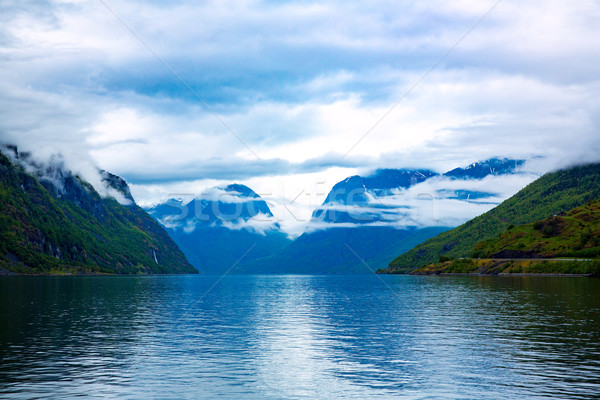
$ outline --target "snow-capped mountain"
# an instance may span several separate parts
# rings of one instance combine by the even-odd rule
[[[272,229],[279,229],[278,224],[274,221],[272,212],[265,201],[247,186],[237,184],[233,184],[222,188],[214,188],[186,203],[181,199],[171,199],[150,208],[147,211],[164,225],[170,228],[182,228],[189,232],[193,231],[198,226],[230,226],[244,224],[247,230],[258,229],[262,231],[272,225]]]
[[[456,200],[468,203],[467,208],[479,204],[499,204],[500,200],[498,191],[493,185],[477,184],[485,178],[516,174],[524,162],[523,160],[495,159],[474,163],[465,168],[456,168],[442,175],[429,170],[386,169],[378,170],[373,174],[365,177],[357,176],[348,177],[334,186],[324,202],[313,214],[308,230],[328,229],[333,224],[382,225],[421,226],[432,226],[431,221],[410,221],[419,205],[429,200],[431,206],[435,202],[446,200]],[[442,225],[451,226],[451,223]]]
[[[202,272],[218,274],[225,272],[235,265],[243,265],[255,259],[269,256],[280,250],[290,242],[286,234],[281,231],[267,203],[251,189],[244,185],[234,184],[221,188],[214,188],[186,203],[180,199],[171,199],[147,209],[148,213],[159,221],[184,252],[192,264]]]
[[[392,194],[399,190],[406,189],[439,174],[429,170],[381,169],[369,176],[363,177],[357,175],[349,177],[334,185],[321,207],[317,208],[313,213],[311,222],[313,226],[318,223],[358,223],[363,224],[380,222],[395,218],[396,208],[388,206],[376,199]]]
[[[480,179],[490,175],[499,175],[516,173],[525,163],[525,160],[516,160],[505,158],[501,159],[493,158],[488,160],[474,163],[465,168],[456,168],[445,173],[444,176],[460,179],[466,179],[470,178],[475,179]]]

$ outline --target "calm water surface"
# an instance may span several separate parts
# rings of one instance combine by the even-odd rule
[[[520,399],[527,398],[578,399],[600,398],[600,280],[577,278],[509,277],[423,277],[401,276],[372,276],[230,276],[223,278],[205,276],[164,276],[160,277],[5,277],[0,279],[0,398],[48,398],[65,399],[84,396],[110,398],[173,399],[339,399]]]

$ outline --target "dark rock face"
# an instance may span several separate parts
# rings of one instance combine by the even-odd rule
[[[534,224],[534,228],[542,232],[545,237],[551,237],[559,235],[563,230],[565,228],[566,224],[562,217],[558,216],[554,216],[543,221],[539,221]]]
[[[19,157],[18,147],[14,145],[8,144],[0,144],[0,150],[6,153],[8,156],[13,157],[18,159]]]
[[[430,178],[439,175],[435,172],[421,169],[417,170],[399,169],[379,169],[373,174],[363,179],[365,185],[368,189],[377,190],[403,188],[407,188]]]
[[[104,183],[109,187],[114,189],[121,194],[134,205],[135,202],[131,194],[130,189],[128,185],[125,180],[120,177],[109,172],[104,170],[99,170],[100,174]]]

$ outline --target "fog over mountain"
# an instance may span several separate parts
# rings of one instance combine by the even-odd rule
[[[524,186],[539,176],[525,171],[525,160],[495,159],[474,163],[464,168],[456,168],[443,174],[439,174],[429,170],[405,170],[381,169],[366,177],[356,176],[348,177],[334,186],[322,205],[314,211],[307,229],[308,232],[336,227],[352,228],[358,226],[389,227],[399,229],[410,227],[455,226],[487,211],[510,196],[515,186]]]
[[[400,254],[422,242],[490,210],[514,194],[513,189],[515,185],[525,186],[539,176],[527,171],[527,161],[493,158],[440,174],[430,170],[380,169],[367,176],[356,175],[348,177],[334,185],[323,203],[314,212],[303,233],[289,245],[271,255],[240,266],[242,272],[312,274],[332,273],[336,274],[369,273],[376,269],[384,267]]]
[[[282,232],[267,203],[250,188],[239,184],[231,184],[225,187],[215,187],[188,201],[181,199],[171,199],[148,208],[148,213],[164,226],[169,234],[182,250],[188,259],[199,271],[209,274],[223,274],[228,272],[234,267],[242,268],[247,263],[276,254],[291,242],[286,234]]]

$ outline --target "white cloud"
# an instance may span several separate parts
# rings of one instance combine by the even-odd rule
[[[528,165],[538,173],[583,161],[598,161],[600,152],[600,77],[596,67],[600,62],[599,4],[593,0],[533,2],[501,2],[410,94],[396,105],[433,64],[465,34],[496,1],[436,1],[312,2],[210,1],[204,2],[111,0],[106,3],[177,73],[176,77],[98,1],[45,1],[3,5],[0,30],[0,138],[42,153],[62,152],[76,166],[84,159],[133,181],[132,190],[137,200],[146,204],[172,193],[200,193],[202,188],[239,181],[264,194],[287,231],[297,232],[334,183],[348,176],[381,167],[427,167],[441,172],[494,156],[525,158],[535,155],[546,156]],[[439,210],[462,218],[484,209],[484,205],[471,205],[474,211],[460,211],[461,204],[449,201]],[[186,88],[187,84],[219,114],[225,125]],[[507,182],[501,197],[516,191],[522,182]]]
[[[249,219],[241,219],[234,221],[223,221],[221,226],[222,226],[231,230],[247,230],[264,236],[270,231],[279,230],[279,226],[275,217],[260,213],[255,216]]]

